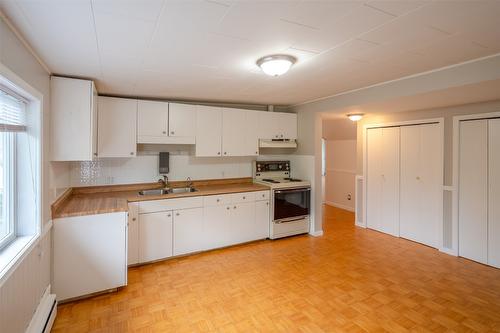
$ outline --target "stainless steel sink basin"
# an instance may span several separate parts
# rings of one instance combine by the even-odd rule
[[[169,189],[169,193],[181,193],[196,192],[197,190],[195,188],[191,187],[183,187],[181,188],[173,188]]]
[[[157,189],[145,190],[139,191],[139,195],[147,196],[149,195],[153,196],[154,195],[160,195],[171,194],[184,193],[195,192],[198,190],[193,187],[184,187],[180,188],[169,188]]]
[[[153,189],[149,190],[143,190],[139,191],[139,195],[145,195],[143,196],[152,195],[161,195],[168,194],[169,189]]]

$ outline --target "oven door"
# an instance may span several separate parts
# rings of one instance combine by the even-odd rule
[[[310,214],[310,194],[311,190],[309,186],[305,188],[279,189],[273,191],[274,197],[274,212],[273,221],[277,223],[289,222],[306,217]]]

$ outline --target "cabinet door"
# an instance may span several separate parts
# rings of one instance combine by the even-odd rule
[[[198,109],[196,119],[196,156],[221,156],[222,136],[222,112],[221,108],[216,107],[198,106]]]
[[[137,100],[120,98],[106,97],[99,97],[98,114],[98,157],[134,157],[136,154],[136,139],[137,111]]]
[[[94,86],[92,81],[68,78],[56,77],[51,77],[51,159],[54,161],[77,161],[92,160],[95,152],[95,147],[94,145],[96,136],[95,119],[95,104],[93,96]]]
[[[246,123],[245,119],[246,111],[244,110],[226,108],[222,110],[222,156],[241,156],[245,155],[245,138],[246,128],[245,130]]]
[[[258,125],[258,121],[259,113],[255,111],[250,111],[246,110],[245,113],[245,127],[243,132],[244,134],[243,152],[243,156],[255,156],[259,155],[259,144]]]
[[[460,122],[459,179],[459,255],[482,263],[487,263],[488,217],[488,128],[488,120],[477,120],[475,121],[464,121]]]
[[[147,262],[165,258],[172,256],[172,211],[162,212],[143,214],[139,214],[139,253],[141,262]]]
[[[169,136],[176,137],[195,137],[197,105],[170,103],[169,106]]]
[[[127,254],[126,250],[127,224],[127,217],[125,212],[54,219],[53,234],[53,242],[54,250],[53,254],[54,274],[53,280],[55,292],[59,301],[119,287],[127,284]]]
[[[270,112],[259,112],[258,115],[259,139],[280,139],[280,130],[279,117],[278,113]]]
[[[297,115],[294,113],[280,113],[279,115],[280,119],[279,123],[280,123],[281,128],[280,138],[289,139],[293,140],[298,138],[297,137]],[[283,136],[282,138],[281,136],[282,134]]]
[[[211,249],[226,246],[231,244],[230,240],[231,212],[231,205],[218,205],[216,206],[208,206],[204,207],[203,217],[205,230],[204,234],[205,240],[205,245],[207,249]]]
[[[255,221],[255,239],[264,239],[269,237],[270,221],[270,205],[269,201],[257,201],[255,204],[256,208]]]
[[[139,221],[138,223],[139,216],[138,211],[139,211],[138,207],[138,203],[133,202],[128,205],[129,210],[128,215],[128,265],[133,265],[139,263]]]
[[[169,104],[166,102],[151,101],[139,100],[138,103],[137,130],[138,130],[137,141],[139,143],[168,143],[167,139],[168,137],[168,124]]]
[[[255,202],[249,202],[247,203],[241,203],[232,205],[231,219],[229,227],[230,240],[230,244],[235,244],[250,241],[255,239],[255,215],[256,211]]]
[[[203,228],[203,208],[191,208],[193,209],[177,210],[173,212],[173,255],[180,255],[203,250],[205,246],[204,242],[205,236]]]
[[[489,193],[488,197],[489,201],[488,207],[489,211],[488,216],[488,264],[500,268],[500,186],[500,119],[490,119],[489,122],[488,134],[489,132],[489,140],[488,144],[489,148],[489,167],[488,165],[489,172],[488,179],[489,189]]]

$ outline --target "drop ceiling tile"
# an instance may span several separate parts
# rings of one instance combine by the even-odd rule
[[[96,10],[94,14],[95,16],[95,23],[100,52],[120,56],[124,55],[130,57],[143,57],[145,52],[150,44],[155,27],[155,22],[128,18],[123,16]]]
[[[400,16],[405,14],[425,5],[427,3],[423,1],[412,1],[414,0],[406,1],[382,0],[371,1],[367,2],[367,5],[371,7],[376,8],[382,11],[393,15]]]
[[[164,0],[91,0],[94,11],[115,16],[120,16],[127,19],[156,21],[164,4]]]
[[[17,2],[30,27],[24,34],[29,42],[39,54],[47,63],[50,68],[57,72],[61,71],[60,63],[73,64],[73,72],[78,71],[79,64],[88,69],[99,67],[99,58],[90,2],[79,0],[64,2],[54,0],[48,1],[33,1],[21,0]],[[92,72],[87,75],[93,75],[98,73]]]

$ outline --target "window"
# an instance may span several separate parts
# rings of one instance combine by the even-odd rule
[[[17,167],[16,150],[16,140],[19,135],[24,135],[26,131],[25,117],[26,109],[26,103],[24,99],[8,89],[0,85],[0,249],[11,242],[17,236],[16,209],[16,171]]]

